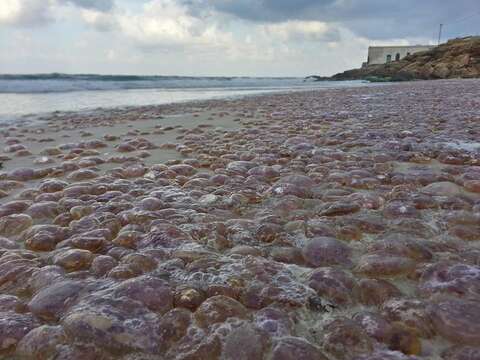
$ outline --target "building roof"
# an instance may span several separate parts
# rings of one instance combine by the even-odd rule
[[[395,46],[390,46],[386,45],[388,46],[369,46],[369,48],[408,48],[425,47],[435,47],[435,45],[413,45]]]

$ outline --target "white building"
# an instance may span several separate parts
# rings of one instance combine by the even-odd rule
[[[430,50],[436,46],[429,45],[416,45],[412,46],[379,46],[369,47],[367,65],[382,64],[388,63],[394,61],[398,61],[404,58],[409,55],[421,52]]]

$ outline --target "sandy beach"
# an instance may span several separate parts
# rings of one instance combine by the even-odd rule
[[[36,121],[0,127],[1,158],[0,197],[0,359],[197,359],[346,360],[479,359],[480,347],[480,80],[443,80],[251,96],[242,98],[44,115]]]

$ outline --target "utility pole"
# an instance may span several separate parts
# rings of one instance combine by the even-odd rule
[[[440,24],[439,31],[438,42],[438,44],[439,46],[441,42],[442,32],[444,24]]]

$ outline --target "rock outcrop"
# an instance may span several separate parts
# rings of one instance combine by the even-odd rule
[[[469,37],[451,40],[429,51],[419,53],[408,56],[402,60],[380,65],[371,65],[358,69],[350,70],[333,76],[331,80],[361,80],[384,81],[399,81],[421,79],[425,80],[436,79],[463,78],[480,78],[480,37],[476,37]]]

